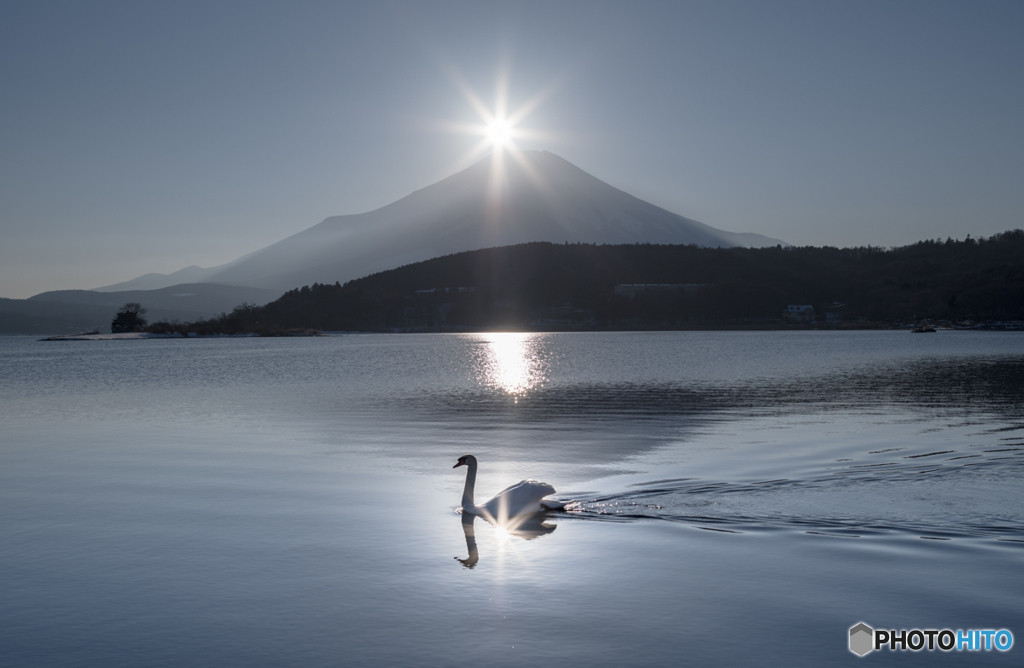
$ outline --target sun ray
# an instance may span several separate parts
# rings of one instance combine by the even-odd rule
[[[456,171],[463,169],[475,163],[485,156],[492,147],[491,141],[486,137],[482,137],[476,144],[456,158],[451,168]]]
[[[504,122],[508,114],[508,86],[507,75],[504,73],[500,73],[497,79],[495,96],[494,119]]]
[[[514,159],[527,177],[541,193],[545,198],[549,192],[549,187],[543,180],[533,167],[525,158],[520,150],[516,147],[510,146],[508,152],[510,156]]]
[[[445,68],[449,78],[473,109],[476,114],[480,118],[486,123],[494,120],[494,115],[491,110],[476,93],[468,83],[454,67]]]
[[[543,102],[553,91],[553,87],[550,86],[533,96],[520,106],[513,112],[507,115],[506,121],[511,125],[515,126],[527,117],[540,106]]]

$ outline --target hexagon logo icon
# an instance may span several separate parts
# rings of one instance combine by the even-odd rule
[[[873,640],[874,630],[862,621],[849,629],[849,650],[858,656],[862,657],[873,650]]]

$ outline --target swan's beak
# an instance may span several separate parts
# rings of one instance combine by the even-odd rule
[[[452,467],[455,468],[459,467],[465,464],[461,461],[457,463]]]

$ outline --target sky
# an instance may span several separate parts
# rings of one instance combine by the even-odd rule
[[[23,298],[46,290],[95,288],[148,273],[222,264],[312,226],[329,216],[374,210],[466,167],[479,137],[458,130],[481,120],[470,96],[492,108],[503,89],[510,110],[525,108],[518,147],[552,151],[613,186],[686,217],[729,231],[759,233],[798,245],[895,246],[930,238],[984,236],[1024,226],[1024,2],[869,1],[845,2],[365,2],[73,2],[4,0],[0,10],[0,297]]]

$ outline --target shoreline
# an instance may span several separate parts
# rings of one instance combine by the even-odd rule
[[[37,339],[39,341],[97,341],[120,340],[177,339],[261,338],[288,338],[325,337],[364,334],[452,334],[513,332],[520,333],[639,332],[702,332],[843,331],[912,331],[916,325],[910,324],[883,325],[879,324],[847,326],[832,324],[821,326],[800,326],[765,323],[732,326],[712,325],[705,327],[580,327],[498,326],[475,328],[385,328],[370,330],[336,331],[330,330],[306,330],[276,334],[265,334],[257,332],[229,334],[164,333],[142,332],[120,333],[86,333],[66,335],[55,335]],[[1006,322],[986,323],[969,326],[935,325],[936,331],[990,331],[995,332],[1024,331],[1024,322]]]

